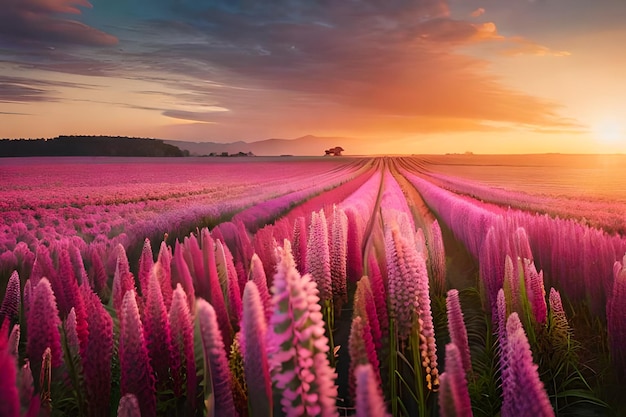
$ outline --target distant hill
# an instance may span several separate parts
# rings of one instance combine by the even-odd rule
[[[123,156],[146,157],[181,157],[187,154],[174,145],[155,139],[103,136],[60,136],[52,139],[16,139],[12,140],[6,139],[0,140],[0,157],[49,156]]]
[[[333,148],[339,146],[345,149],[345,154],[357,154],[362,145],[361,140],[353,138],[337,137],[320,137],[309,135],[293,139],[269,139],[252,142],[245,142],[241,141],[230,143],[202,142],[192,142],[168,140],[164,142],[178,147],[183,150],[189,151],[190,155],[208,155],[212,153],[218,155],[224,152],[231,154],[235,154],[239,152],[247,153],[251,151],[254,155],[261,156],[274,156],[283,155],[306,156],[323,156],[326,149]]]

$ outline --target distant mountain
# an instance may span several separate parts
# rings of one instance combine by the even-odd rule
[[[146,157],[184,157],[186,153],[174,145],[165,143],[161,140],[153,139],[105,136],[60,136],[52,139],[6,139],[0,140],[0,157],[47,156],[123,156]]]
[[[247,153],[250,152],[258,156],[273,156],[284,155],[307,156],[323,156],[326,149],[333,148],[340,145],[345,150],[344,154],[358,154],[358,150],[361,146],[361,140],[353,138],[337,137],[320,137],[308,135],[294,139],[279,139],[275,138],[252,142],[245,142],[241,141],[230,143],[202,142],[193,142],[166,140],[164,142],[178,147],[184,151],[188,151],[192,155],[198,155],[221,154],[225,152],[229,154],[235,154],[239,152]]]

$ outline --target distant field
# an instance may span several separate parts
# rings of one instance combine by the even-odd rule
[[[452,155],[423,157],[424,167],[430,171],[455,176],[480,182],[490,186],[522,191],[529,194],[555,195],[573,198],[598,199],[626,202],[626,155],[580,155],[543,154],[539,155]]]

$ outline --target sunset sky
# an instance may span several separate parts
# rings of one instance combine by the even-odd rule
[[[120,135],[217,142],[254,141],[269,138],[293,138],[309,134],[361,138],[362,148],[348,153],[435,153],[472,151],[476,153],[561,152],[625,152],[626,139],[626,0],[276,0],[258,1],[216,0],[1,0],[0,5],[0,137],[51,137],[62,134]]]

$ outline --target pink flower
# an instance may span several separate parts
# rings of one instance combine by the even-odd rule
[[[292,246],[293,250],[293,255],[298,271],[302,274],[306,273],[306,266],[307,238],[306,221],[305,217],[301,216],[295,219],[293,230]]]
[[[228,314],[232,328],[237,332],[241,319],[241,309],[242,311],[241,295],[238,283],[238,277],[232,261],[232,256],[228,250],[228,248],[223,245],[221,241],[216,240],[216,263],[220,284],[228,312]]]
[[[460,357],[464,371],[468,374],[472,372],[471,359],[467,333],[464,321],[464,318],[460,303],[458,291],[456,289],[448,290],[446,301],[447,312],[449,333],[450,333],[451,343],[455,345]]]
[[[611,358],[617,370],[620,379],[626,380],[626,352],[624,352],[624,348],[626,341],[626,269],[617,262],[615,262],[615,272],[613,290],[606,308],[607,328]],[[619,264],[621,268],[617,267]]]
[[[252,255],[250,271],[250,281],[254,282],[258,291],[266,320],[266,323],[268,323],[272,313],[271,298],[267,284],[267,279],[260,258],[255,254]]]
[[[201,231],[202,241],[202,246],[205,262],[205,272],[207,276],[209,291],[209,298],[206,299],[215,309],[217,316],[218,323],[225,345],[232,345],[233,330],[227,310],[225,297],[221,287],[220,278],[216,262],[216,249],[214,241],[211,237],[209,232],[206,228]]]
[[[101,256],[95,248],[90,247],[89,253],[89,257],[91,265],[89,269],[88,278],[89,276],[90,284],[91,286],[96,293],[102,297],[104,297],[104,290],[107,289],[107,282],[108,278],[105,269]]]
[[[150,241],[147,237],[144,241],[144,243],[139,261],[139,265],[138,276],[140,287],[142,294],[145,299],[148,289],[148,282],[150,278],[151,270],[154,264],[154,261]]]
[[[343,210],[333,206],[333,210],[332,221],[329,239],[330,241],[329,255],[330,259],[330,267],[333,299],[335,303],[335,311],[339,314],[342,305],[348,301],[347,288],[347,271],[346,267],[347,255],[347,217]]]
[[[379,385],[375,376],[375,372],[371,364],[365,364],[363,365],[358,365],[354,371],[354,375],[356,382],[356,417],[389,417]]]
[[[135,281],[130,269],[128,261],[124,247],[120,243],[116,248],[117,256],[115,272],[112,287],[112,291],[113,305],[117,313],[121,316],[121,309],[123,300],[126,293],[127,292],[135,289]]]
[[[125,394],[120,400],[117,411],[117,417],[141,417],[141,413],[138,401],[135,395],[131,394]]]
[[[183,394],[186,382],[188,412],[195,409],[196,373],[194,350],[194,335],[193,322],[190,313],[186,295],[179,283],[173,293],[172,304],[169,314],[169,318],[171,333],[171,339],[173,355],[172,356],[171,372],[174,383],[174,392],[176,397],[181,397]]]
[[[61,365],[62,361],[62,353],[60,339],[59,327],[61,323],[58,313],[55,296],[49,281],[45,277],[41,279],[34,289],[31,303],[30,312],[27,323],[28,332],[27,345],[27,354],[31,362],[31,366],[35,375],[39,374],[42,363],[42,357],[47,347],[50,348],[52,365],[55,368]]]
[[[226,417],[238,417],[234,404],[231,387],[231,374],[228,365],[225,348],[217,323],[215,312],[212,306],[206,301],[200,298],[197,301],[196,311],[197,311],[196,317],[198,324],[203,347],[204,361],[205,382],[210,378],[210,386],[204,388],[212,394],[209,398],[213,400],[213,404],[207,404],[209,415],[219,410],[219,415]]]
[[[250,405],[250,415],[264,417],[272,414],[272,395],[266,346],[266,338],[267,326],[261,298],[256,285],[253,281],[249,281],[244,288],[243,301],[242,333],[244,347],[243,352],[245,379],[248,389],[248,400]]]
[[[389,334],[389,323],[387,307],[387,292],[381,271],[377,260],[374,254],[370,253],[368,260],[368,272],[371,285],[371,289],[373,294],[376,307],[377,314],[382,336],[385,337]]]
[[[350,361],[349,376],[350,392],[355,395],[356,389],[355,368],[360,365],[367,364],[373,365],[371,366],[378,371],[380,364],[377,356],[370,326],[366,318],[361,316],[356,316],[352,321],[349,339],[349,347]],[[373,377],[376,381],[376,385],[381,385],[379,372],[375,370]]]
[[[268,333],[268,350],[273,382],[283,410],[287,417],[296,417],[304,415],[314,415],[322,417],[339,416],[336,407],[337,388],[334,382],[336,375],[330,366],[328,358],[328,340],[325,335],[324,324],[316,285],[308,274],[301,277],[295,267],[289,241],[285,239],[284,248],[277,248],[277,269],[272,287],[274,311],[270,321],[270,329]]]
[[[328,301],[332,302],[332,284],[328,235],[326,218],[322,209],[319,213],[313,211],[312,215],[307,246],[307,253],[306,257],[307,265],[306,269],[316,283],[319,290],[320,298],[322,302]]]
[[[144,336],[144,330],[140,318],[134,290],[130,290],[125,293],[121,309],[119,350],[120,368],[120,390],[122,395],[133,394],[137,397],[142,415],[151,416],[156,415],[155,381]]]
[[[172,284],[180,284],[187,296],[190,311],[193,313],[195,306],[194,302],[195,298],[195,290],[193,284],[193,280],[188,266],[183,256],[183,249],[180,243],[176,240],[172,265]]]
[[[144,327],[145,340],[154,373],[159,390],[169,388],[169,375],[171,350],[171,341],[170,324],[157,277],[153,268],[145,287],[145,305],[142,322]]]
[[[531,305],[533,315],[537,323],[546,324],[547,314],[546,294],[545,291],[543,277],[543,270],[538,273],[533,262],[527,259],[524,259],[524,271],[527,296]]]
[[[471,404],[467,386],[466,373],[460,351],[454,343],[451,343],[446,346],[446,370],[440,377],[440,385],[439,402],[442,417],[472,417],[472,413]]]

